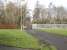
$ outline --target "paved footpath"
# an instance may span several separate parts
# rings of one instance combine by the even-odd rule
[[[4,46],[0,46],[0,50],[23,50],[20,48],[10,47]]]
[[[28,48],[20,48],[12,47],[4,46],[0,45],[0,50],[34,50],[36,49]]]
[[[31,34],[31,35],[36,37],[40,40],[46,41],[51,44],[52,44],[57,47],[58,50],[67,50],[67,37],[61,36],[58,35],[45,32],[43,32],[35,30],[27,30],[27,32]]]

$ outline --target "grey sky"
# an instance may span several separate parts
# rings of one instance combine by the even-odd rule
[[[39,0],[40,2],[38,3],[45,5],[43,6],[48,7],[49,3],[52,2],[54,2],[52,3],[56,6],[62,6],[67,8],[67,0]],[[28,0],[28,4],[29,8],[32,8],[30,9],[34,8],[35,5],[37,0]]]
[[[54,2],[52,3],[56,6],[62,6],[66,8],[67,8],[67,0],[39,0],[40,2],[39,3],[44,5],[45,7],[49,7],[48,6],[50,2]],[[33,10],[35,6],[37,0],[25,0],[28,1],[28,5],[27,3],[28,8]],[[17,2],[17,0],[9,0],[7,1]],[[18,0],[18,1],[19,1],[20,0]]]

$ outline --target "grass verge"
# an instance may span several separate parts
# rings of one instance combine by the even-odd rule
[[[30,35],[24,31],[22,31],[14,29],[0,29],[0,45],[8,46],[12,47],[25,48],[34,48],[35,49],[40,47],[39,42],[36,38]],[[50,50],[48,46],[43,48],[41,49],[43,50]],[[51,50],[56,50],[54,46],[52,47],[53,46],[49,46],[53,49]]]
[[[44,47],[40,50],[57,50],[56,47],[55,47],[52,45]]]
[[[57,28],[46,28],[48,29],[43,29],[40,31],[46,32],[53,33],[58,35],[67,36],[67,29]]]
[[[24,48],[38,48],[39,44],[38,45],[38,40],[30,35],[23,31],[22,32],[19,30],[15,30],[7,29],[9,30],[5,29],[1,29],[0,32],[0,45],[12,46]]]

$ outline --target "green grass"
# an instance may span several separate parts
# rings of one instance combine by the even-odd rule
[[[25,48],[34,48],[35,49],[40,47],[38,39],[37,39],[34,37],[30,35],[24,31],[22,31],[14,29],[0,29],[0,45],[3,45],[12,47]],[[43,48],[41,49],[43,50],[50,50],[48,46]],[[54,46],[52,47],[53,46],[49,46],[54,50],[56,50]]]
[[[42,48],[41,50],[57,50],[55,46],[51,45],[52,46],[47,46]]]
[[[38,48],[39,44],[38,45],[38,40],[30,35],[23,31],[22,32],[19,30],[13,30],[7,29],[9,30],[5,29],[1,29],[0,32],[0,45],[12,46],[24,48]]]
[[[41,31],[53,33],[58,35],[67,36],[67,29],[57,28],[53,29],[55,28],[50,28],[48,29],[49,28],[45,29],[41,30]]]

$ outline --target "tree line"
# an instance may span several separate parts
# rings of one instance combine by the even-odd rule
[[[0,24],[13,24],[20,25],[21,19],[21,15],[22,17],[22,23],[24,23],[26,19],[26,15],[28,12],[26,2],[24,5],[20,6],[19,6],[12,2],[10,2],[6,4],[6,6],[3,5],[3,3],[0,7]],[[20,4],[20,3],[19,2],[19,4]]]
[[[37,2],[36,6],[33,12],[33,23],[42,24],[67,24],[67,10],[62,6],[56,7],[54,4],[53,6],[51,2],[48,7],[49,8],[46,8],[42,5]]]

